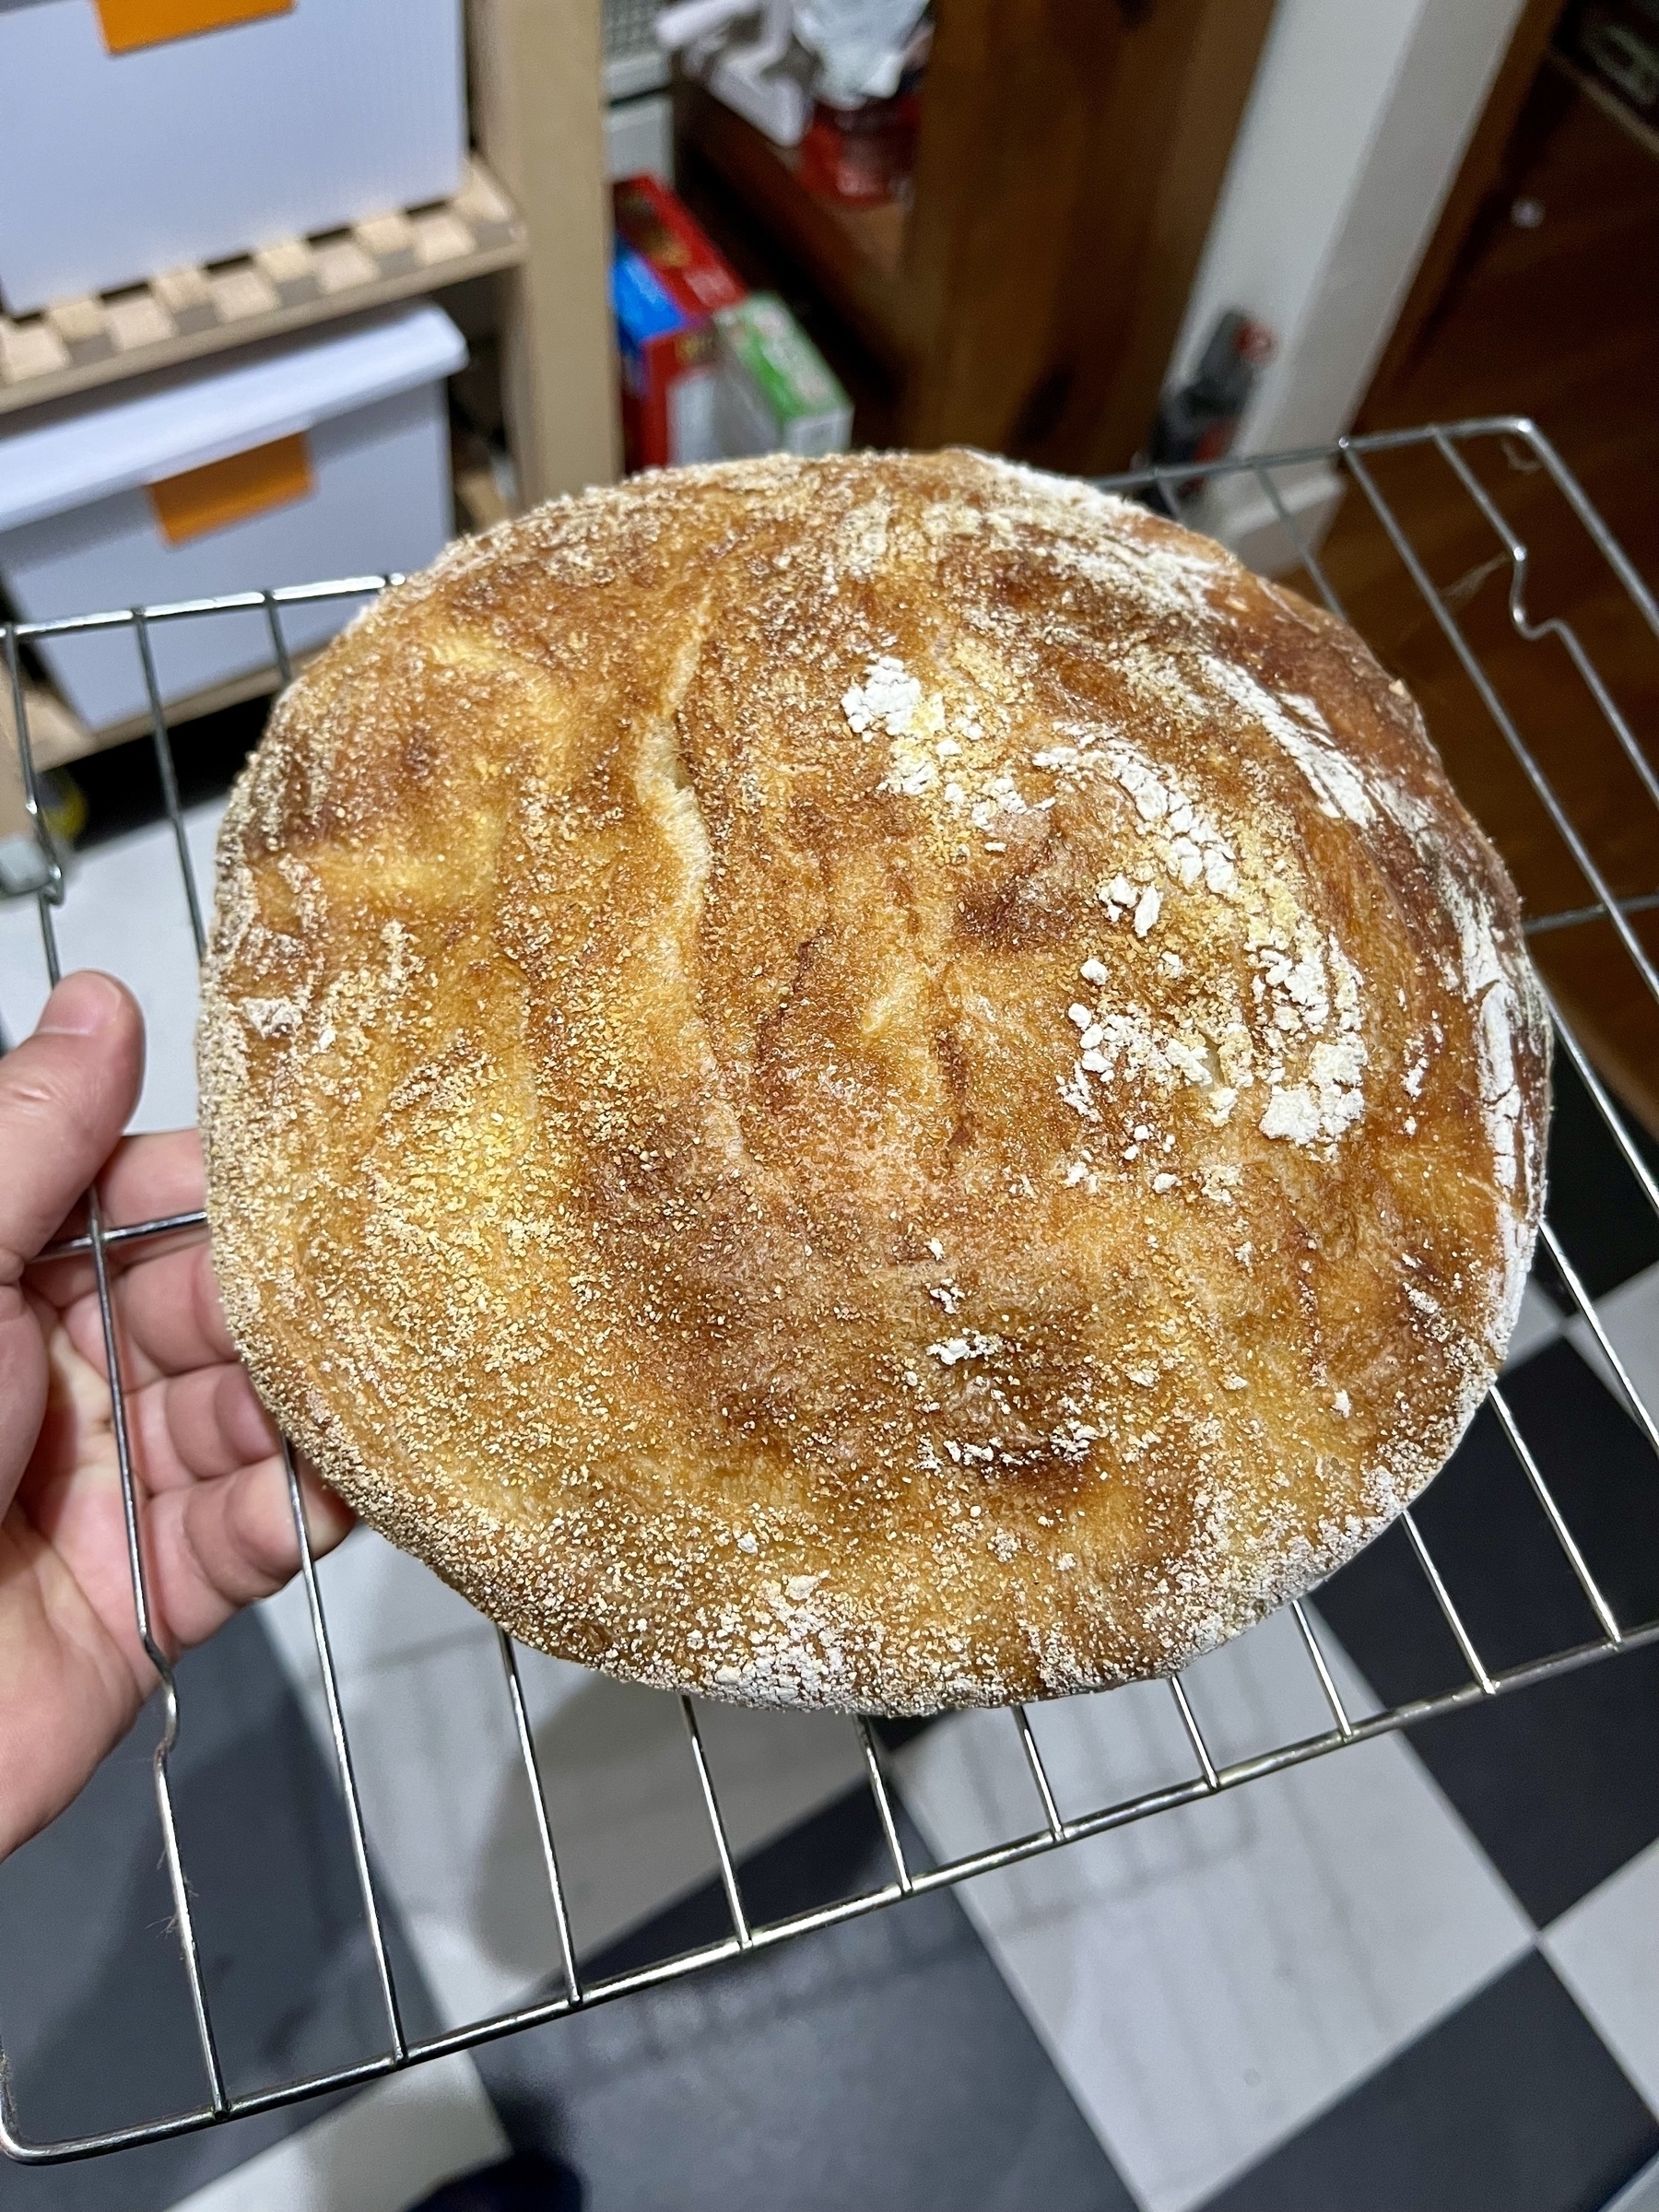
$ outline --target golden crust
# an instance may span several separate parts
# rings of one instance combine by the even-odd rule
[[[529,1642],[624,1677],[751,1701],[902,1712],[1062,1693],[1174,1668],[1324,1576],[1379,1531],[1442,1465],[1495,1372],[1515,1315],[1540,1208],[1548,1036],[1507,877],[1445,780],[1414,705],[1350,631],[1196,537],[1084,487],[954,453],[756,462],[638,478],[508,524],[384,595],[286,695],[225,818],[199,1053],[215,1256],[232,1327],[260,1389],[296,1441],[363,1514]]]

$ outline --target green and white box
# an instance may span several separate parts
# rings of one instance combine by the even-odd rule
[[[847,450],[851,435],[852,406],[848,396],[783,302],[774,295],[756,294],[715,314],[721,356],[717,405],[721,449],[729,458],[782,451],[804,456]]]

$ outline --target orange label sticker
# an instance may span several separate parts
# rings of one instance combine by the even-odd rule
[[[156,482],[146,488],[160,530],[169,543],[176,546],[307,496],[315,488],[307,438],[300,432]]]
[[[290,12],[295,0],[95,0],[107,51],[113,55],[244,22]]]

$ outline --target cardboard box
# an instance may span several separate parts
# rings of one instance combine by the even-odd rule
[[[745,288],[677,197],[654,177],[641,174],[619,182],[614,192],[616,241],[611,286],[622,372],[622,414],[628,465],[633,469],[712,460],[721,457],[717,415],[717,347],[713,316],[745,299]]]
[[[723,452],[732,457],[782,451],[806,456],[845,451],[851,440],[852,401],[782,300],[772,294],[756,294],[717,313],[720,379],[717,405],[717,428]]]
[[[300,338],[272,341],[199,368],[164,372],[114,396],[66,403],[24,427],[0,431],[0,580],[25,621],[424,566],[452,532],[445,377],[465,363],[465,343],[441,310],[428,303],[381,311]],[[155,623],[149,633],[162,698],[174,700],[269,665],[273,653],[265,614],[253,611]],[[41,640],[36,647],[65,700],[89,726],[101,729],[144,711],[147,695],[134,634],[124,629]],[[284,638],[296,655],[322,642],[351,618],[351,601],[285,607]]]
[[[460,188],[466,140],[461,0],[302,0],[278,7],[229,0],[104,0],[102,13],[88,0],[5,0],[0,6],[0,84],[6,99],[0,134],[0,296],[13,314],[33,312],[55,300],[114,288],[184,265],[212,262],[388,211],[445,198]]]

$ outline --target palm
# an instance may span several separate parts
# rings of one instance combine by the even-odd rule
[[[7,1394],[15,1406],[44,1407],[11,1496],[0,1465],[0,1855],[55,1814],[131,1724],[156,1677],[136,1627],[100,1307],[89,1256],[30,1265],[0,1293]],[[209,1636],[239,1606],[280,1587],[299,1558],[286,1474],[274,1431],[236,1358],[214,1284],[205,1231],[111,1249],[112,1281],[153,1637],[168,1654]],[[200,1152],[194,1132],[124,1142],[100,1180],[108,1220],[135,1221],[196,1209],[203,1204]],[[307,1477],[308,1522],[319,1551],[340,1540],[350,1520],[340,1501]]]

